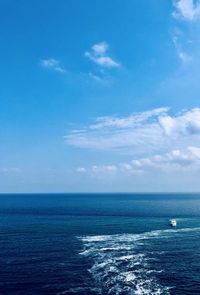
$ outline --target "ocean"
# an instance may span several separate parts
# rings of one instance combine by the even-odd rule
[[[200,194],[116,194],[0,194],[0,294],[7,295],[49,294],[60,295],[64,294],[91,295],[167,294],[177,295],[194,294],[200,294]],[[177,218],[177,228],[169,227],[169,218]]]

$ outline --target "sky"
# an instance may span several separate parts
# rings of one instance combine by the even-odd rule
[[[112,0],[108,1],[102,0],[43,0],[0,0],[0,69],[1,73],[0,96],[0,193],[37,192],[200,192],[200,27],[200,0]]]

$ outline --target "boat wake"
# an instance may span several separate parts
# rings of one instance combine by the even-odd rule
[[[79,237],[82,241],[84,245],[84,249],[80,254],[85,256],[91,259],[93,266],[89,269],[95,281],[95,285],[99,288],[100,292],[97,294],[118,295],[145,294],[151,295],[158,294],[166,295],[170,293],[170,287],[164,286],[161,283],[160,276],[162,276],[162,265],[160,259],[162,255],[165,255],[165,251],[160,251],[160,247],[154,247],[154,245],[161,244],[163,245],[163,239],[178,238],[178,236],[186,232],[195,231],[200,230],[200,228],[187,228],[183,229],[174,229],[160,230],[137,234],[123,234],[111,235],[91,236]],[[157,240],[155,244],[155,239]]]

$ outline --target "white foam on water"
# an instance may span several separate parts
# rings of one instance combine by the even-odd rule
[[[110,239],[110,236],[108,235],[104,235],[100,236],[90,236],[82,237],[82,240],[85,242],[94,242],[105,241]]]
[[[125,294],[128,295],[136,294],[161,295],[168,295],[170,288],[161,285],[158,281],[158,275],[164,270],[160,269],[159,257],[165,254],[165,251],[158,251],[158,248],[153,252],[151,246],[148,251],[144,250],[147,245],[155,245],[158,241],[154,239],[161,239],[158,242],[163,244],[162,239],[172,238],[177,238],[185,233],[200,231],[200,227],[196,228],[177,228],[151,231],[138,234],[126,234],[104,235],[78,237],[83,242],[84,250],[81,254],[92,259],[93,264],[89,271],[95,279],[95,285],[100,289],[102,294],[115,295]]]
[[[177,228],[161,230],[157,230],[148,232],[146,232],[139,234],[122,234],[110,235],[90,236],[78,237],[85,243],[97,242],[101,242],[112,241],[114,237],[116,241],[136,241],[143,240],[151,238],[158,238],[156,237],[163,238],[168,238],[169,236],[169,234],[181,233],[185,232],[189,232],[200,231],[200,227],[195,227],[197,228]]]
[[[130,272],[126,272],[121,275],[125,276],[125,281],[130,282],[134,281],[136,278],[136,274],[135,276],[134,272],[128,271]]]
[[[134,255],[125,255],[127,256],[122,256],[117,258],[117,260],[129,260],[134,258]]]

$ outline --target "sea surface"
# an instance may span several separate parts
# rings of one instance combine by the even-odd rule
[[[124,194],[15,194],[0,195],[0,294],[5,295],[53,294],[57,295],[68,294],[90,295],[169,294],[175,295],[200,294],[200,194]],[[170,228],[168,222],[170,218],[177,218],[177,228]]]

